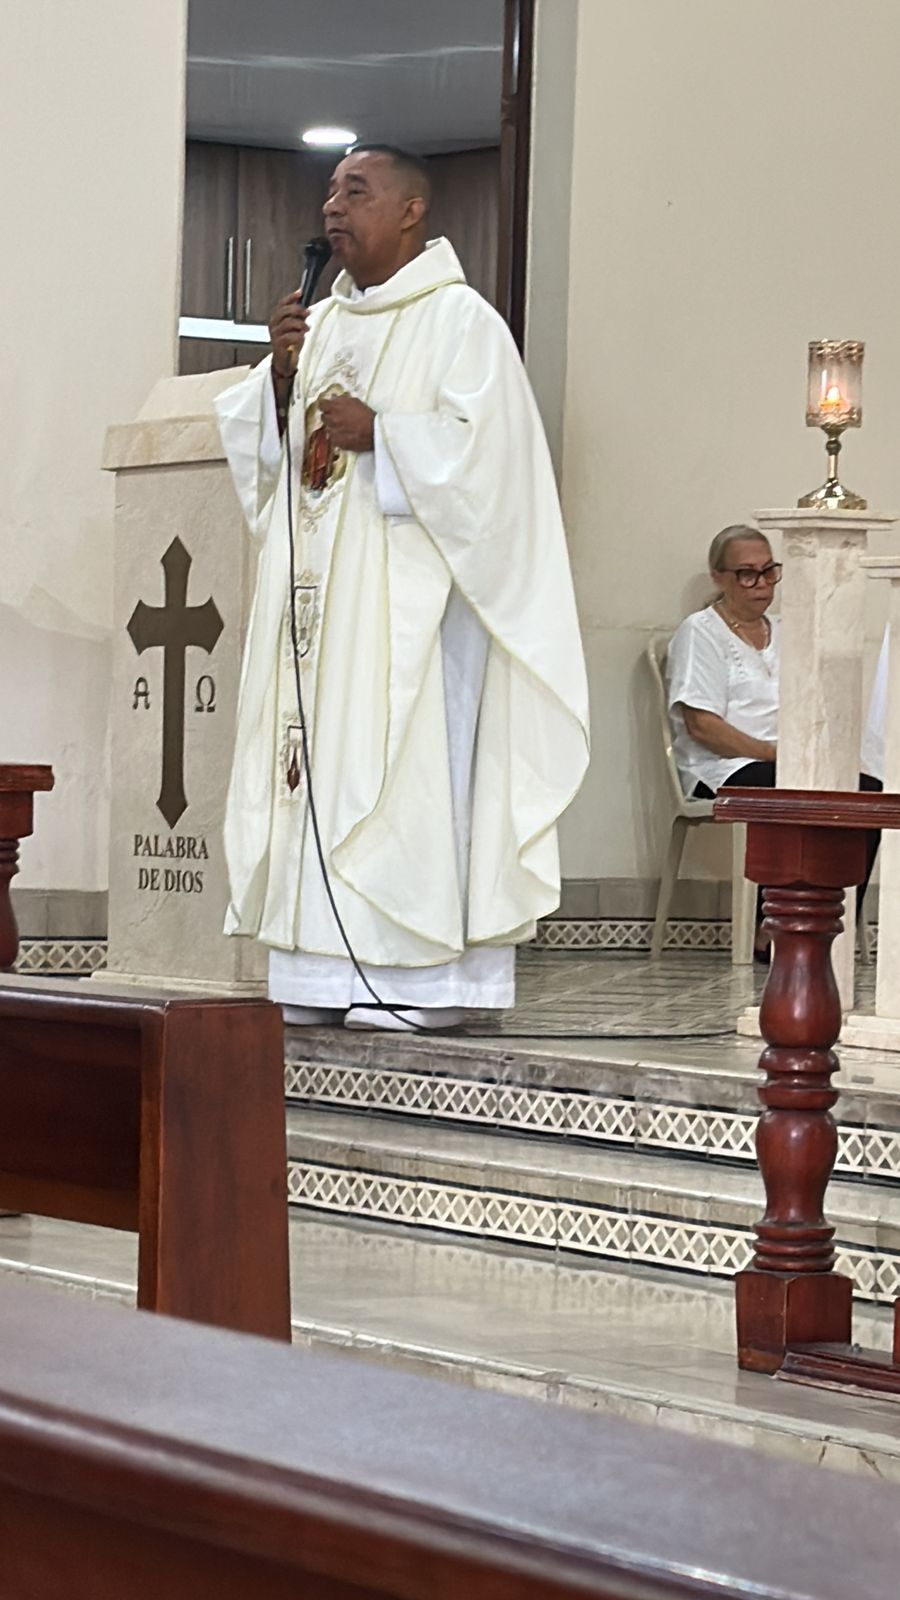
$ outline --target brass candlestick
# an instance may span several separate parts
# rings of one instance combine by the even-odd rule
[[[838,474],[838,458],[841,448],[841,435],[846,427],[860,427],[862,421],[861,384],[864,343],[860,341],[812,341],[809,345],[808,388],[806,418],[807,426],[822,428],[826,435],[828,474],[824,483],[798,500],[798,506],[822,509],[863,510],[867,505],[867,500],[842,486]]]

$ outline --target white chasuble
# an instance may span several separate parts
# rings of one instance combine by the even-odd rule
[[[440,239],[388,281],[360,297],[345,273],[311,315],[288,420],[292,471],[269,469],[261,445],[271,384],[268,359],[217,402],[223,440],[248,523],[263,543],[244,661],[224,837],[232,892],[225,931],[258,937],[275,949],[326,959],[346,956],[317,860],[302,759],[291,631],[291,605],[313,772],[313,791],[332,891],[356,956],[373,968],[436,969],[470,960],[476,947],[507,947],[531,936],[536,919],[559,904],[556,820],[579,786],[588,757],[586,680],[563,532],[548,451],[521,363],[502,319],[467,285],[450,244]],[[378,497],[374,455],[335,451],[321,427],[320,401],[336,393],[353,393],[377,412],[379,444],[389,459],[410,515],[385,516]],[[453,638],[471,640],[471,615],[484,644],[476,670],[481,690],[462,763],[453,748]],[[295,559],[290,571],[288,500],[293,514]]]

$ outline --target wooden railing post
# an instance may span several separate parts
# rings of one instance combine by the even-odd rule
[[[831,1047],[840,1033],[841,1007],[830,959],[832,941],[842,928],[843,888],[798,886],[765,891],[763,908],[774,946],[773,960],[760,1011],[760,1028],[767,1045],[758,1064],[767,1077],[758,1094],[765,1107],[757,1128],[756,1148],[766,1193],[766,1213],[755,1229],[757,1241],[752,1267],[737,1278],[739,1364],[752,1370],[775,1371],[790,1344],[817,1339],[850,1340],[852,1281],[835,1272],[834,1229],[824,1217],[825,1194],[837,1154],[837,1128],[830,1111],[839,1097],[830,1079],[840,1064]],[[864,871],[864,835],[843,836],[843,843],[861,846]]]
[[[18,841],[33,832],[33,797],[35,792],[51,790],[54,782],[50,766],[0,765],[0,970],[10,970],[15,963],[18,953],[18,933],[10,897],[10,883],[18,868]]]
[[[834,1230],[824,1216],[825,1195],[837,1152],[837,1130],[831,1111],[839,1096],[830,1079],[840,1064],[832,1048],[842,1028],[841,1004],[831,962],[831,943],[841,930],[845,887],[864,881],[868,830],[900,827],[900,795],[730,789],[719,792],[714,813],[718,820],[747,822],[746,877],[764,886],[763,908],[774,954],[760,1009],[760,1029],[766,1044],[759,1063],[767,1078],[759,1092],[764,1108],[757,1130],[757,1151],[766,1193],[766,1213],[756,1227],[757,1244],[751,1267],[736,1278],[738,1364],[752,1370],[773,1372],[782,1368],[790,1351],[816,1344],[850,1348],[853,1282],[835,1270]]]

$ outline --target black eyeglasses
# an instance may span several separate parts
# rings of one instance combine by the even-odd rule
[[[755,588],[762,581],[773,585],[778,583],[782,576],[782,563],[770,563],[761,569],[749,567],[740,567],[735,569],[725,568],[721,570],[735,576],[739,585],[745,588]]]

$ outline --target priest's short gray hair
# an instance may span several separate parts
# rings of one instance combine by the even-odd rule
[[[712,573],[723,571],[727,550],[732,543],[739,540],[753,540],[763,544],[770,549],[769,540],[759,529],[748,524],[738,524],[725,527],[716,534],[711,543],[708,558],[709,569]]]

